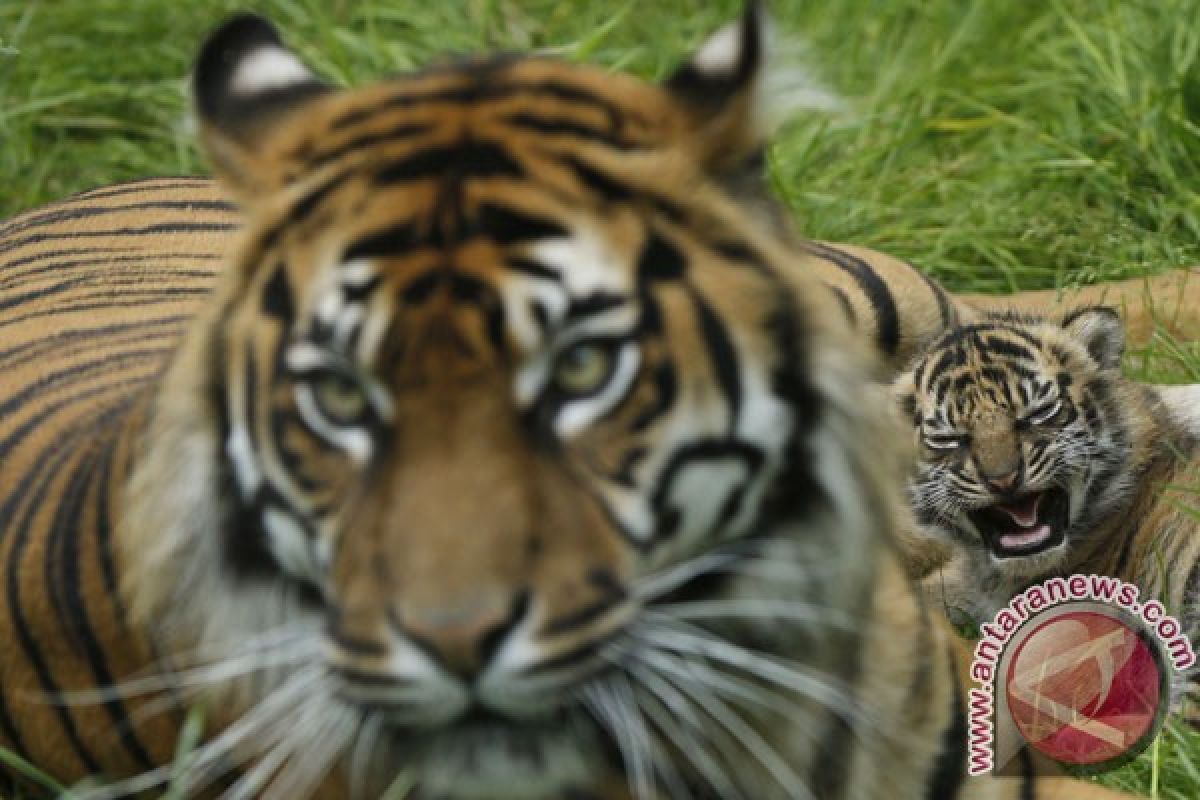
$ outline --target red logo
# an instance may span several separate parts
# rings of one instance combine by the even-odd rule
[[[1039,624],[1021,643],[1008,664],[1005,689],[1011,716],[1024,739],[1043,754],[1061,763],[1093,767],[1135,754],[1153,737],[1163,708],[1166,682],[1153,644],[1118,617],[1098,611],[1065,611]]]

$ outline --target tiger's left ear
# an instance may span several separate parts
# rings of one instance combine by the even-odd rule
[[[821,89],[799,64],[786,64],[772,46],[771,27],[762,0],[747,0],[741,17],[710,36],[693,56],[666,81],[665,87],[687,116],[689,143],[696,148],[698,157],[711,173],[720,176],[736,172],[747,165],[760,166],[766,141],[774,126],[796,112],[806,109],[832,111],[841,107],[841,100]]]
[[[202,48],[194,68],[192,83],[194,112],[200,124],[201,139],[212,166],[222,180],[238,194],[252,196],[272,187],[278,176],[273,174],[269,143],[284,125],[294,123],[296,113],[318,96],[330,91],[283,43],[276,29],[264,18],[251,14],[239,14],[230,18],[209,36]]]
[[[1116,369],[1120,367],[1125,345],[1125,334],[1122,321],[1117,311],[1113,308],[1105,306],[1094,306],[1076,309],[1066,314],[1061,323],[1063,328],[1085,347],[1092,359],[1104,369]]]

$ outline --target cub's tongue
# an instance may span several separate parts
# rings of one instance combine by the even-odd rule
[[[1022,549],[1038,545],[1049,539],[1052,534],[1050,526],[1043,524],[1029,531],[1020,533],[1009,533],[999,536],[999,543],[1006,549]]]
[[[1025,497],[1011,504],[997,504],[994,508],[1007,514],[1017,526],[1023,529],[1028,529],[1036,525],[1040,501],[1042,497],[1042,493],[1036,493]]]

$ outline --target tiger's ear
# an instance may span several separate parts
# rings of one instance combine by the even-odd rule
[[[698,51],[666,81],[665,86],[685,112],[691,124],[689,133],[699,145],[699,156],[711,172],[720,173],[732,170],[757,157],[764,145],[766,132],[759,101],[765,61],[766,18],[760,0],[748,0],[740,19],[723,27],[705,41]]]
[[[725,176],[747,167],[760,168],[766,141],[773,127],[801,109],[833,111],[843,107],[839,99],[822,88],[791,54],[778,52],[762,0],[747,0],[741,17],[710,36],[684,65],[666,80],[665,87],[687,116],[689,140],[697,150],[700,159],[712,174]]]
[[[238,14],[229,19],[210,35],[202,47],[193,72],[192,85],[194,112],[199,123],[202,145],[218,176],[236,192],[251,196],[268,187],[270,173],[268,143],[284,121],[317,96],[330,91],[283,43],[277,31],[267,19],[251,14]]]
[[[1104,369],[1115,369],[1120,367],[1125,345],[1125,334],[1122,321],[1117,311],[1113,308],[1105,306],[1094,306],[1076,309],[1066,314],[1061,323],[1063,328],[1085,347],[1092,359]]]

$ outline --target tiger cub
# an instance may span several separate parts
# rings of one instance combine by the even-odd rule
[[[918,455],[909,488],[927,561],[938,562],[926,579],[932,593],[951,611],[985,622],[1025,587],[1053,575],[1080,573],[1111,575],[1136,583],[1145,597],[1157,596],[1176,614],[1200,586],[1200,536],[1185,493],[1166,488],[1191,484],[1199,473],[1196,453],[1200,430],[1192,407],[1200,398],[1195,387],[1153,387],[1125,378],[1120,367],[1126,336],[1116,311],[1107,307],[1083,307],[1056,319],[996,313],[945,333],[899,376],[894,386],[903,415],[911,422]],[[1196,622],[1185,617],[1185,629]]]

